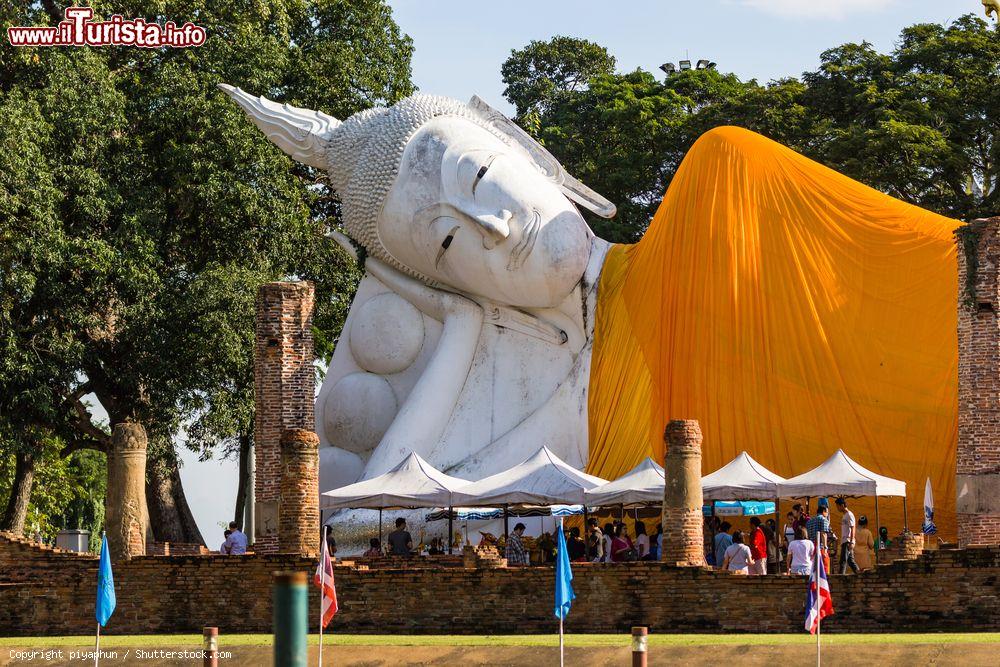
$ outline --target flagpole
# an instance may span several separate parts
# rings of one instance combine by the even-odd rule
[[[326,570],[325,566],[327,549],[327,532],[328,528],[325,524],[323,527],[320,560],[321,569],[320,582],[319,609],[319,640],[318,663],[319,667],[323,667],[323,619],[324,621],[323,607],[325,595],[325,578]]]
[[[559,622],[559,638],[560,660],[560,667],[564,667],[564,653],[563,630],[563,619],[564,618],[560,617]]]
[[[822,556],[819,551],[820,539],[820,532],[817,530],[816,541],[816,574],[815,578],[816,588],[816,596],[815,605],[817,613],[816,616],[816,645],[817,667],[821,666],[821,646],[820,642],[822,614],[819,612],[822,607],[820,591],[820,571],[822,560]]]
[[[100,640],[100,622],[97,623],[97,628],[95,646],[95,660],[94,665],[97,667],[98,665],[100,649],[99,650]]]
[[[560,667],[564,667],[564,629],[563,627],[564,623],[563,619],[564,613],[560,613],[559,620],[559,639],[560,661]],[[560,518],[559,528],[561,536],[563,529],[563,518],[561,516]],[[558,554],[557,557],[560,563],[562,562],[563,554]]]

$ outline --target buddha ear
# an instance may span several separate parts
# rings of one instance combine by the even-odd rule
[[[329,169],[326,147],[327,143],[341,123],[338,119],[318,111],[298,108],[287,104],[279,104],[262,96],[255,97],[238,88],[222,83],[217,86],[236,102],[270,141],[295,160],[325,171]]]

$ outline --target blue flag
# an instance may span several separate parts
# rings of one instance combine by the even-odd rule
[[[571,584],[573,577],[564,533],[561,520],[557,545],[558,550],[555,571],[555,602],[554,613],[557,618],[563,619],[568,615],[572,601],[576,597]]]
[[[96,607],[96,619],[101,626],[105,626],[116,607],[116,598],[108,546],[106,536],[102,536],[102,540],[97,588]]]

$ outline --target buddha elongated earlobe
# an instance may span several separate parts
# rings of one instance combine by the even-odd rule
[[[260,130],[276,145],[296,161],[324,170],[329,169],[326,145],[341,124],[340,120],[315,110],[303,109],[286,104],[279,104],[262,96],[255,97],[238,88],[225,84],[218,84],[220,88],[240,106]]]

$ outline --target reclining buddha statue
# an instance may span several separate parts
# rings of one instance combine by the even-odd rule
[[[698,418],[704,431],[704,472],[714,470],[743,450],[781,475],[798,474],[841,447],[862,464],[909,482],[916,495],[928,475],[945,504],[937,513],[946,526],[953,484],[957,382],[955,251],[952,234],[958,223],[877,192],[750,131],[727,126],[707,132],[690,150],[640,243],[612,245],[593,235],[579,209],[612,218],[616,207],[571,176],[544,147],[477,97],[469,103],[419,93],[389,107],[363,111],[343,121],[222,86],[267,136],[294,159],[325,171],[341,200],[343,229],[331,235],[363,265],[364,273],[317,400],[322,487],[331,488],[382,474],[412,450],[451,475],[475,480],[517,464],[544,444],[571,465],[613,479],[649,455],[662,461],[664,424],[671,418]]]

